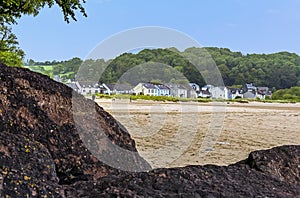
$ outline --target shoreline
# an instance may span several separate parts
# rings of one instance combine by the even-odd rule
[[[249,103],[242,103],[233,101],[223,102],[213,101],[215,102],[202,102],[188,101],[184,102],[180,101],[179,102],[165,101],[160,101],[140,100],[142,99],[134,100],[130,101],[129,99],[117,99],[113,102],[112,99],[95,99],[96,103],[101,105],[102,104],[118,104],[139,105],[183,105],[204,106],[217,106],[234,107],[241,108],[239,107],[252,108],[272,109],[285,110],[293,110],[300,111],[300,103],[275,103],[277,102],[272,103],[253,101],[249,101]]]
[[[96,102],[124,125],[136,143],[137,148],[140,154],[155,168],[166,167],[177,167],[189,165],[202,165],[206,164],[227,165],[245,159],[251,151],[271,148],[276,146],[287,145],[294,145],[300,143],[300,136],[299,132],[300,122],[300,103],[287,103],[289,104],[256,102],[244,103],[220,103],[216,105],[212,103],[186,102],[168,102],[141,100],[132,101],[124,99],[116,99],[113,103],[111,99],[96,99]],[[208,129],[212,124],[217,124],[221,127],[221,131],[208,135]],[[200,156],[200,152],[206,144],[207,147],[204,154]],[[209,137],[216,139],[210,143],[205,143]]]

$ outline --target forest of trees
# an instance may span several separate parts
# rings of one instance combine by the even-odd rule
[[[277,90],[274,94],[273,92],[272,99],[277,100],[291,100],[300,102],[300,87],[293,87],[289,89],[283,89]]]
[[[76,79],[84,80],[91,79],[89,80],[111,83],[116,83],[121,77],[124,74],[135,67],[147,63],[161,63],[171,67],[185,76],[188,81],[197,83],[202,86],[206,84],[199,71],[192,63],[196,63],[197,65],[201,65],[201,74],[205,73],[207,69],[206,65],[211,64],[211,60],[214,60],[220,71],[226,86],[236,86],[251,82],[258,86],[267,86],[274,90],[289,88],[295,86],[300,86],[300,56],[294,53],[282,52],[271,54],[250,54],[244,55],[239,52],[233,52],[225,48],[216,48],[212,47],[208,48],[188,48],[184,52],[180,52],[175,49],[145,49],[136,54],[128,53],[123,54],[113,60],[105,61],[103,59],[95,60],[89,60],[83,61],[77,57],[70,60],[58,62],[56,60],[52,66],[51,75],[60,75],[67,79],[75,80],[75,75],[77,71],[80,75]],[[49,65],[53,62],[48,61],[44,63],[33,63],[33,65]],[[139,68],[139,73],[143,73],[143,68]],[[155,70],[150,72],[155,76]],[[145,72],[149,72],[145,65]],[[165,78],[171,81],[175,79]],[[141,79],[131,80],[134,82]],[[78,71],[79,67],[82,71]],[[171,71],[163,71],[167,73]],[[100,79],[94,79],[101,77]]]

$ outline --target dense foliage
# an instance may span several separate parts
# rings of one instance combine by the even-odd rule
[[[293,86],[300,85],[300,58],[297,54],[286,52],[281,52],[273,54],[248,54],[244,56],[240,53],[231,52],[229,49],[208,48],[208,50],[214,59],[220,70],[222,74],[225,84],[230,85],[238,85],[243,84],[247,82],[252,82],[258,86],[267,86],[272,88],[274,87],[277,89],[285,88],[289,88]]]
[[[78,10],[83,13],[84,17],[86,15],[85,11],[81,3],[85,3],[85,0],[63,0],[65,1],[57,0],[21,0],[2,0],[1,2],[0,11],[1,15],[0,18],[0,22],[8,23],[13,24],[11,23],[16,23],[16,19],[21,17],[23,15],[34,15],[34,16],[38,15],[40,10],[46,6],[51,7],[56,4],[60,7],[64,15],[65,20],[68,22],[70,17],[74,20],[76,20],[75,15],[75,11]]]
[[[0,23],[0,62],[7,64],[5,65],[14,66],[22,66],[23,64],[22,60],[24,57],[24,53],[18,46],[19,42],[18,44],[17,37],[12,32],[11,27],[4,25],[6,24]]]
[[[272,98],[275,100],[291,100],[300,101],[300,87],[293,87],[289,89],[284,89],[278,90],[274,93],[273,94]]]
[[[257,86],[268,86],[274,90],[289,88],[295,86],[300,85],[300,58],[297,54],[285,52],[281,52],[272,54],[250,54],[244,55],[239,52],[233,52],[225,48],[190,48],[182,52],[174,51],[174,49],[147,49],[143,50],[137,54],[125,53],[114,59],[109,61],[99,60],[90,60],[82,61],[77,58],[67,61],[59,62],[55,62],[52,71],[54,75],[61,75],[67,78],[75,79],[75,74],[81,69],[79,73],[84,75],[77,77],[84,79],[100,80],[101,82],[114,83],[131,70],[139,67],[136,73],[140,75],[147,72],[147,75],[153,76],[153,80],[158,80],[159,75],[155,74],[163,71],[165,75],[172,70],[150,70],[144,65],[147,63],[162,63],[173,68],[173,72],[176,71],[182,74],[191,82],[195,82],[202,86],[206,84],[199,71],[200,70],[202,74],[208,71],[207,65],[212,64],[211,61],[213,59],[217,65],[223,78],[225,85],[238,87],[243,84],[252,82]],[[131,83],[140,80],[136,75],[131,75]],[[164,80],[173,81],[171,73],[168,78],[164,76]],[[202,66],[199,70],[191,64],[193,63]],[[101,79],[94,78],[101,76]],[[143,72],[143,67],[138,66],[145,66]]]
[[[11,25],[16,24],[18,19],[23,15],[32,15],[36,16],[42,8],[46,6],[51,7],[56,4],[60,7],[64,16],[65,21],[69,22],[70,18],[76,21],[75,12],[77,9],[86,17],[86,13],[81,3],[85,3],[85,0],[63,0],[65,1],[57,0],[1,0],[0,5],[0,62],[4,63],[10,66],[21,66],[23,65],[22,61],[24,57],[24,53],[18,46],[17,37],[12,33],[11,29]]]

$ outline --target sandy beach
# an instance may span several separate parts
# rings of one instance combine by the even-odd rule
[[[245,159],[251,151],[289,144],[300,144],[300,104],[285,104],[263,103],[253,102],[244,104],[238,103],[207,103],[185,102],[181,103],[165,102],[141,101],[117,100],[113,101],[108,99],[100,99],[95,101],[123,124],[136,142],[137,148],[140,153],[154,168],[163,167],[174,167],[190,165],[208,164],[227,165]]]

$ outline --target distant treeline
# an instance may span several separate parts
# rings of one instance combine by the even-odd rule
[[[277,100],[287,100],[291,101],[300,102],[300,87],[293,87],[289,89],[282,89],[278,90],[274,93],[273,94],[272,99]]]
[[[213,59],[221,73],[225,85],[230,86],[235,86],[242,85],[246,83],[253,83],[257,86],[265,86],[270,87],[274,91],[278,89],[285,89],[300,85],[300,56],[294,53],[282,52],[271,54],[250,54],[244,55],[240,52],[233,52],[226,48],[217,48],[212,47],[208,48],[188,48],[183,53],[173,48],[167,49],[145,49],[136,54],[129,53],[125,53],[112,60],[106,61],[102,59],[96,60],[89,60],[83,61],[77,57],[67,61],[51,61],[35,63],[32,59],[28,64],[31,66],[35,64],[35,70],[39,70],[37,66],[45,73],[51,76],[55,75],[59,75],[66,79],[75,79],[75,74],[80,74],[76,78],[85,80],[89,79],[109,83],[115,83],[122,79],[122,76],[128,72],[133,70],[136,66],[148,63],[161,63],[170,67],[169,69],[147,70],[146,67],[140,67],[136,74],[144,74],[152,76],[153,80],[159,80],[161,71],[163,74],[163,80],[172,81],[176,81],[178,77],[171,75],[167,75],[172,71],[170,68],[177,71],[189,81],[194,82],[202,86],[206,84],[199,71],[193,64],[202,66],[201,74],[205,74],[209,68],[206,66],[212,64]],[[131,75],[131,82],[143,80],[143,78],[138,78],[138,75]],[[51,66],[51,70],[44,68]],[[94,79],[101,77],[100,79]]]

